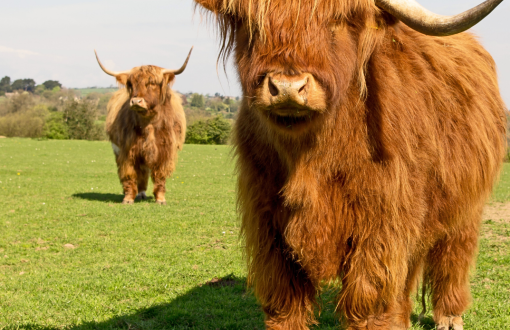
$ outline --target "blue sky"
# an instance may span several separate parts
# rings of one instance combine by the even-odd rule
[[[236,74],[231,67],[227,68],[228,82],[221,67],[216,70],[217,44],[216,36],[210,26],[202,22],[199,14],[193,15],[193,0],[147,0],[143,1],[115,0],[88,1],[84,0],[24,0],[8,1],[4,0],[0,10],[0,77],[7,75],[12,79],[33,78],[38,84],[50,79],[58,80],[67,87],[108,86],[114,83],[114,79],[102,73],[95,60],[92,50],[96,49],[103,63],[112,70],[125,70],[143,64],[152,64],[170,68],[179,68],[193,44],[195,48],[188,69],[176,79],[174,88],[182,92],[219,93],[226,95],[240,95]],[[510,18],[510,0],[506,0],[473,30],[479,36],[482,43],[493,56],[498,66],[501,91],[507,104],[510,105],[510,29],[508,25]],[[448,15],[459,13],[478,4],[480,0],[418,0],[422,5],[439,14]]]

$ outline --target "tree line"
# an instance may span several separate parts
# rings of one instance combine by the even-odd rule
[[[72,139],[103,140],[107,139],[105,132],[106,106],[113,93],[89,92],[83,96],[79,90],[66,89],[57,81],[49,80],[37,86],[33,79],[19,79],[13,82],[6,76],[0,80],[0,136],[57,139]],[[217,93],[213,96],[189,93],[182,96],[188,124],[186,138],[186,143],[197,144],[224,144],[228,143],[234,118],[239,104],[239,99],[225,97]]]
[[[39,91],[50,90],[57,88],[61,89],[62,85],[58,81],[52,80],[48,80],[40,85],[36,85],[36,83],[33,79],[29,78],[23,79],[17,79],[11,83],[11,78],[8,76],[4,76],[0,81],[0,97],[8,93],[19,91],[21,92],[25,91],[35,93],[37,88]]]

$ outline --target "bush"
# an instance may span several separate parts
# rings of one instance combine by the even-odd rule
[[[45,120],[49,113],[47,107],[43,105],[39,105],[29,110],[12,113],[4,117],[0,118],[0,134],[9,137],[28,137],[33,138],[42,137],[44,133]]]
[[[103,121],[96,121],[90,134],[89,139],[90,140],[100,141],[107,140],[108,138],[106,133],[105,122]]]
[[[104,130],[104,125],[96,125],[95,121],[97,116],[95,106],[89,102],[78,103],[77,101],[67,101],[64,107],[64,121],[68,130],[70,139],[93,140],[103,140],[105,135],[101,130]]]
[[[191,125],[187,128],[186,139],[186,143],[191,144],[227,144],[228,140],[230,136],[231,128],[231,123],[220,115],[213,118],[204,121],[200,120]]]
[[[7,99],[6,101],[1,104],[0,109],[0,116],[21,112],[25,112],[31,110],[36,104],[35,99],[32,94],[24,92]]]
[[[55,139],[60,140],[69,139],[69,135],[67,126],[64,121],[64,117],[62,112],[53,112],[48,118],[44,127],[44,136],[49,139]]]

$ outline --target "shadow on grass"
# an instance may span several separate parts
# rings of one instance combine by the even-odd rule
[[[419,316],[415,314],[412,314],[411,317],[411,323],[413,324],[417,324],[421,325],[421,329],[426,330],[431,330],[436,329],[436,325],[431,316],[427,316],[422,319],[420,323],[419,318]]]
[[[85,193],[77,193],[72,195],[72,197],[93,201],[109,202],[120,203],[123,201],[124,195],[120,194],[102,193],[96,193],[89,192]],[[149,196],[144,200],[137,198],[134,203],[145,202],[150,201],[154,199],[153,196]]]
[[[261,309],[252,293],[246,291],[246,279],[230,276],[220,279],[214,279],[200,286],[196,287],[169,303],[141,309],[130,314],[118,316],[103,322],[88,322],[77,326],[73,325],[57,327],[47,327],[34,324],[12,325],[6,326],[5,330],[23,329],[30,330],[60,330],[64,329],[81,330],[158,330],[169,329],[182,330],[186,329],[215,330],[237,330],[241,329],[258,330],[265,329],[264,322],[264,316]],[[343,330],[334,310],[335,305],[327,302],[335,295],[331,290],[321,296],[323,304],[322,312],[319,318],[320,325],[311,329],[318,330],[330,329]],[[430,330],[435,327],[426,325],[422,329]],[[417,324],[417,316],[413,315],[413,324]],[[430,320],[425,319],[425,324]]]

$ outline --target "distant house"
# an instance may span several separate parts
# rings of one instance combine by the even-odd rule
[[[66,96],[67,97],[61,97],[63,96],[59,97],[59,101],[63,103],[64,102],[69,100],[70,99]],[[75,100],[73,101],[80,103],[81,99],[80,97],[76,97],[76,95],[73,99]]]
[[[18,92],[14,92],[12,93],[5,93],[5,96],[8,98],[10,98],[14,96],[19,95],[19,94]]]

